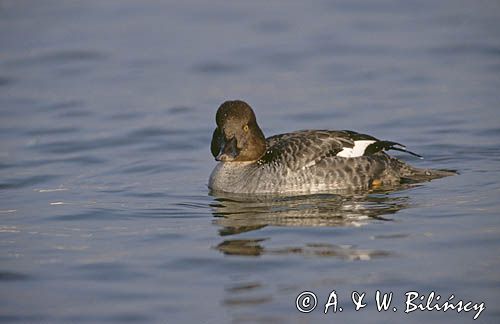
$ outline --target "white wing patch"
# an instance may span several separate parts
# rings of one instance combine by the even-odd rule
[[[363,156],[364,153],[367,147],[371,144],[377,142],[373,140],[356,140],[358,141],[354,141],[354,147],[352,148],[343,148],[343,150],[339,152],[336,156],[345,157],[356,157]]]

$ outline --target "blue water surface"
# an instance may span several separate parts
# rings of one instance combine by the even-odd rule
[[[135,1],[0,1],[0,321],[15,323],[321,323],[348,322],[471,323],[477,311],[405,311],[406,292],[415,291],[427,297],[433,290],[440,298],[486,305],[476,322],[495,323],[500,321],[500,6],[499,1],[359,1]],[[394,154],[416,166],[459,170],[459,175],[395,191],[350,195],[320,195],[269,199],[211,196],[206,183],[215,163],[209,149],[216,108],[227,99],[243,99],[254,107],[260,125],[268,136],[298,129],[350,129],[406,144],[408,148],[426,157],[423,161],[409,155]],[[302,314],[296,308],[296,297],[303,291],[315,292],[319,304],[313,312]],[[375,291],[395,294],[388,311],[376,311]],[[328,295],[335,289],[342,312],[323,314]],[[355,312],[351,292],[365,292],[366,307]]]

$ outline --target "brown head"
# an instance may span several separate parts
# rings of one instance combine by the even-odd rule
[[[263,134],[256,121],[255,114],[249,105],[243,101],[236,100],[234,101],[226,101],[219,107],[216,116],[217,127],[213,134],[211,145],[211,152],[217,161],[230,162],[235,162],[256,161],[266,152],[266,142]]]

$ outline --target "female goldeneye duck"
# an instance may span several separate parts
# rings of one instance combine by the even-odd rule
[[[372,136],[350,131],[304,130],[272,136],[266,139],[256,120],[255,114],[248,104],[240,100],[223,102],[216,114],[217,127],[212,136],[211,151],[216,160],[220,161],[211,174],[208,187],[213,191],[220,192],[250,194],[272,194],[317,193],[348,189],[368,189],[385,185],[393,185],[404,182],[414,182],[425,181],[455,174],[449,171],[415,168],[398,159],[388,155],[383,151],[392,150],[403,151],[416,156],[420,156],[407,150],[404,146],[395,142],[379,140]]]

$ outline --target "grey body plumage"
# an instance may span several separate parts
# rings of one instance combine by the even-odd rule
[[[219,162],[211,174],[209,181],[209,188],[214,191],[248,194],[284,194],[329,192],[339,190],[370,189],[375,183],[386,185],[398,184],[404,181],[424,181],[453,174],[446,171],[417,169],[400,160],[386,154],[383,150],[394,149],[406,151],[405,147],[395,142],[380,141],[371,136],[350,131],[304,130],[272,136],[265,139],[255,120],[255,115],[249,106],[241,101],[231,101],[223,103],[217,113],[217,127],[212,140],[212,152]]]

